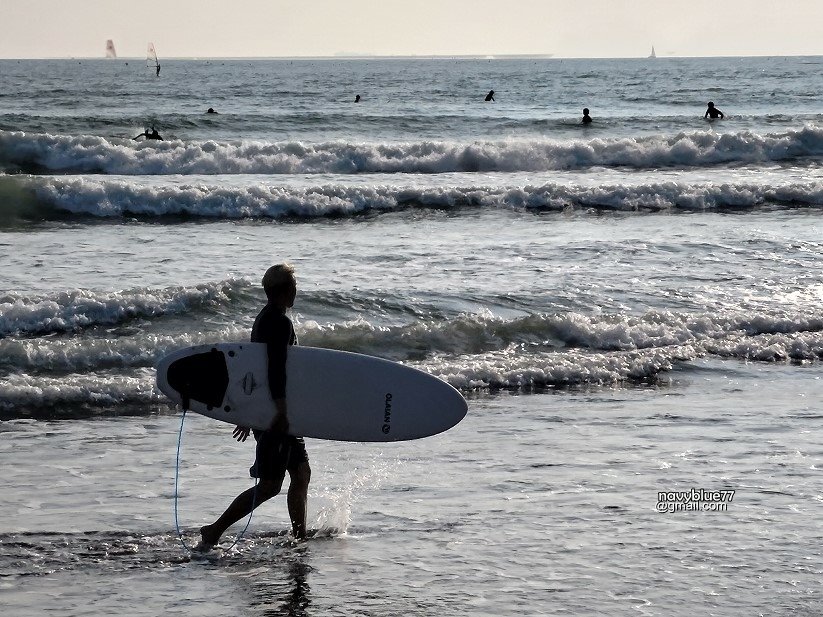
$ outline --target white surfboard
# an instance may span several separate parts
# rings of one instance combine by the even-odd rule
[[[416,439],[440,433],[456,425],[467,414],[467,403],[460,393],[447,383],[422,371],[383,359],[355,353],[292,345],[288,350],[286,395],[290,435],[345,441],[378,442]],[[177,404],[211,418],[256,429],[268,429],[275,415],[275,408],[268,385],[266,345],[259,343],[222,343],[181,349],[163,358],[157,366],[157,387]]]

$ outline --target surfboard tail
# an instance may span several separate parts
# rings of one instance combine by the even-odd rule
[[[222,404],[229,383],[228,370],[224,354],[213,347],[210,351],[183,357],[171,362],[167,370],[167,379],[169,386],[179,393],[183,409],[188,411],[192,399],[199,401],[209,407],[218,407]]]

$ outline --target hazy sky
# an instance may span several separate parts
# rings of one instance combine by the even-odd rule
[[[318,56],[341,54],[432,55],[552,54],[558,57],[619,57],[646,56],[654,44],[659,55],[823,55],[823,0],[311,0],[0,0],[0,16],[5,24],[0,39],[0,58],[102,57],[106,39],[113,38],[119,56],[144,57],[148,40],[155,43],[159,57]]]

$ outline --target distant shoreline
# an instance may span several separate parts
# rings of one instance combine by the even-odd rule
[[[585,61],[598,60],[645,60],[735,58],[823,58],[823,54],[817,55],[757,55],[735,56],[710,56],[660,55],[656,58],[652,59],[647,56],[613,57],[567,57],[550,54],[490,54],[486,55],[345,55],[319,56],[241,56],[237,57],[167,56],[162,60],[229,61],[265,61],[272,60],[295,61],[377,60],[545,60],[581,60]],[[101,60],[109,62],[124,61],[145,61],[144,57],[134,57],[120,56],[116,58],[107,58],[100,56],[65,56],[61,57],[0,58],[0,61],[79,60]]]

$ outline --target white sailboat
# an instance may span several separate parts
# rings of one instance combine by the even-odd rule
[[[114,45],[113,40],[109,39],[106,42],[105,57],[111,59],[117,58],[117,56]]]
[[[159,76],[160,70],[160,64],[157,55],[155,47],[153,43],[149,42],[147,52],[147,67],[156,67],[156,75]]]
[[[654,46],[652,46],[650,55],[648,57],[652,59],[653,59],[657,58]]]

